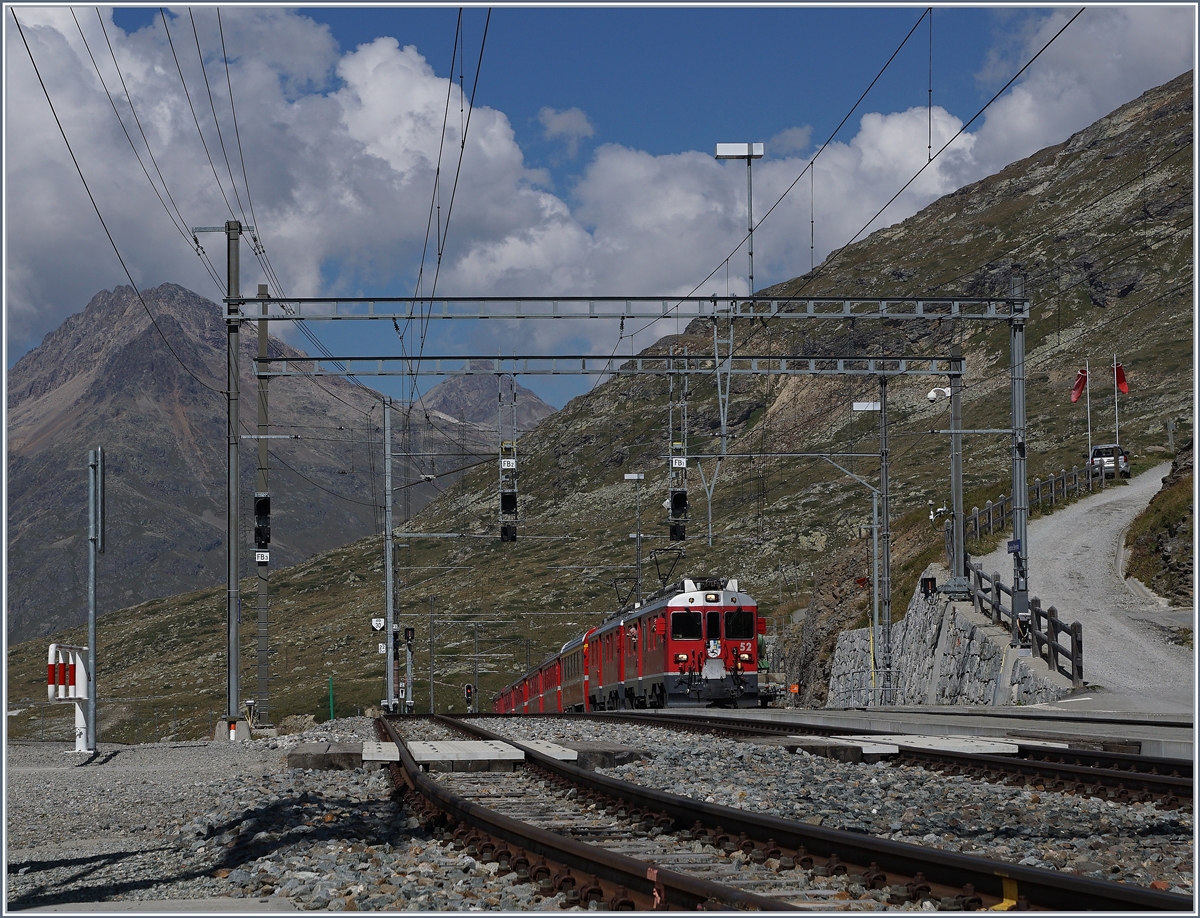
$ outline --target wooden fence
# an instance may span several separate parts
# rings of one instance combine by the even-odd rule
[[[1082,470],[1074,466],[1070,472],[1064,469],[1044,482],[1037,478],[1028,487],[1028,505],[1030,509],[1048,507],[1052,508],[1058,503],[1085,492],[1092,493],[1098,481],[1100,489],[1105,488],[1105,478],[1102,466],[1089,466]],[[974,507],[971,512],[964,515],[964,539],[979,538],[1007,528],[1012,519],[1012,497],[1001,494],[996,501],[987,501],[984,508]]]
[[[1028,618],[1013,615],[1011,605],[1012,589],[1003,583],[998,572],[987,575],[980,564],[973,563],[968,555],[964,556],[964,570],[971,589],[971,601],[976,612],[989,617],[994,625],[1005,628],[1011,633],[1013,646],[1030,645],[1034,655],[1043,660],[1053,669],[1072,681],[1075,687],[1083,685],[1083,641],[1082,626],[1078,621],[1067,625],[1060,618],[1054,605],[1043,611],[1041,600],[1036,596],[1030,598]],[[947,559],[951,558],[949,525],[947,521]],[[1004,597],[1008,597],[1010,605],[1005,605]],[[1061,642],[1064,635],[1067,643]]]

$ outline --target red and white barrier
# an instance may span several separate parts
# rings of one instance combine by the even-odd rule
[[[84,752],[94,748],[94,743],[89,742],[85,705],[88,695],[87,648],[62,644],[51,644],[49,648],[47,690],[48,702],[75,703],[75,727],[76,751]]]

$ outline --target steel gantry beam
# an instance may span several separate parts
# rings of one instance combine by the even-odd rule
[[[730,375],[775,375],[946,376],[952,372],[952,357],[823,357],[747,355],[722,358],[718,368],[712,356],[692,356],[672,355],[619,358],[585,355],[547,357],[539,356],[492,357],[449,355],[406,356],[382,356],[306,358],[270,357],[255,359],[256,373],[267,378],[294,376],[390,376],[535,375],[712,375],[717,372]]]
[[[274,321],[317,320],[372,320],[381,318],[402,320],[582,318],[586,319],[661,318],[754,318],[788,320],[842,320],[850,318],[912,320],[953,319],[1005,321],[1024,312],[1021,298],[866,298],[844,297],[803,298],[783,297],[578,297],[440,297],[435,299],[406,297],[342,298],[331,297],[269,298],[264,301],[284,308],[267,319]],[[240,305],[241,300],[230,300],[230,305]]]

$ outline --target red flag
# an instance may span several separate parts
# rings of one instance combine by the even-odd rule
[[[1122,394],[1129,394],[1129,388],[1125,373],[1122,364],[1118,363],[1115,366],[1115,377],[1117,387]]]
[[[1087,371],[1083,369],[1079,370],[1071,392],[1071,402],[1076,403],[1083,393],[1087,382]]]

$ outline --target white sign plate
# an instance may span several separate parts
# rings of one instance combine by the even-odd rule
[[[674,457],[671,460],[671,468],[686,468],[687,464],[686,458]]]
[[[501,459],[501,469],[516,469],[516,459]]]
[[[384,618],[372,618],[371,623],[373,631],[383,631],[386,623]]]
[[[880,411],[880,402],[854,402],[852,406],[854,411]]]
[[[269,563],[269,551],[255,551],[255,557],[256,563]]]
[[[387,646],[386,643],[381,642],[377,644],[379,654],[386,654],[387,650]]]

